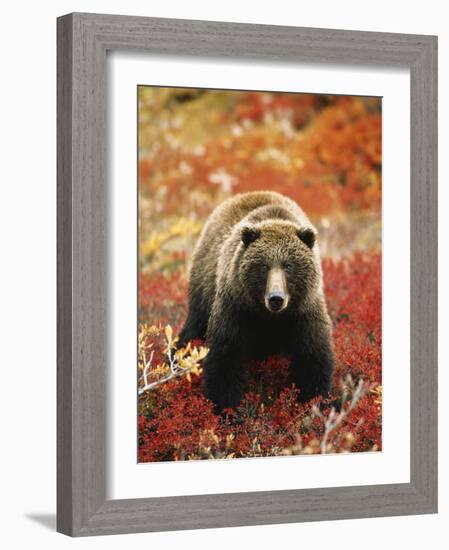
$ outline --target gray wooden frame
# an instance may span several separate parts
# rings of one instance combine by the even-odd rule
[[[235,526],[430,513],[437,511],[437,37],[428,36],[195,21],[75,13],[58,18],[58,411],[58,446],[57,531],[74,536]],[[411,482],[399,484],[119,500],[106,500],[106,416],[105,389],[107,369],[107,250],[108,238],[106,156],[106,54],[107,50],[126,50],[162,54],[252,59],[409,67],[411,76]]]

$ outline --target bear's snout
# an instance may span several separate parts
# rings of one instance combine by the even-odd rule
[[[283,270],[279,267],[273,267],[268,273],[265,297],[265,305],[270,312],[277,313],[282,311],[287,307],[289,299],[285,274]]]
[[[269,308],[273,311],[279,311],[282,307],[284,303],[284,295],[281,293],[275,292],[270,294],[268,298]]]

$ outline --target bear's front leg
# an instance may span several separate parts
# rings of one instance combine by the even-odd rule
[[[233,306],[231,299],[221,301],[217,296],[209,321],[206,338],[209,351],[203,364],[205,396],[214,403],[216,413],[220,413],[226,408],[234,408],[239,404],[241,395],[242,373],[243,362],[242,357],[243,350],[242,341],[242,329],[237,308]]]
[[[319,395],[327,399],[332,387],[332,379],[334,367],[334,354],[332,349],[330,323],[325,311],[320,317],[313,316],[311,320],[303,319],[298,329],[298,337],[295,343],[290,366],[290,377],[300,391],[299,402],[306,402]]]
[[[206,335],[207,325],[209,313],[198,293],[192,290],[189,293],[188,315],[182,329],[180,332],[177,345],[178,348],[185,346],[187,342],[196,339],[204,339]]]
[[[203,365],[204,379],[204,389],[206,398],[210,400],[214,403],[216,413],[219,414],[226,408],[234,408],[239,404],[241,395],[241,366],[235,354],[231,353],[226,350],[226,346],[218,345],[213,343]]]

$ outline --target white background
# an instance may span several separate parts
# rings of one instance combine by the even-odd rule
[[[444,399],[440,398],[441,435],[440,440],[440,513],[436,516],[389,518],[156,534],[148,534],[71,540],[54,532],[55,494],[55,190],[55,55],[56,51],[55,16],[72,11],[81,11],[295,25],[413,33],[439,34],[440,67],[439,80],[441,99],[449,96],[449,40],[443,3],[436,0],[421,2],[395,2],[378,0],[369,4],[352,1],[321,0],[320,4],[279,0],[275,2],[223,2],[167,0],[160,3],[128,1],[61,1],[57,2],[10,2],[2,10],[1,56],[2,82],[0,87],[1,183],[0,219],[2,240],[2,264],[0,291],[2,369],[1,374],[1,494],[2,544],[9,548],[26,546],[53,548],[78,547],[139,548],[146,544],[152,548],[229,548],[334,545],[379,549],[399,543],[411,549],[426,547],[447,539],[447,523],[449,516],[447,457],[449,449]],[[449,173],[445,159],[449,144],[447,128],[448,101],[440,101],[440,182],[448,182]],[[448,303],[448,293],[443,282],[448,280],[448,258],[442,248],[440,267],[440,312]],[[449,357],[442,344],[448,329],[447,315],[441,315],[440,364],[447,365]],[[447,215],[440,215],[440,240],[447,234],[449,221]],[[440,185],[440,210],[448,202],[447,185]],[[440,369],[440,389],[447,386],[449,376],[446,369]]]
[[[267,63],[167,59],[154,56],[137,56],[122,52],[112,54],[108,59],[110,140],[108,155],[112,194],[112,259],[110,269],[113,275],[110,300],[113,305],[109,378],[107,403],[109,409],[108,450],[110,479],[108,485],[109,498],[125,498],[308,488],[368,484],[410,482],[409,423],[410,274],[409,231],[410,162],[409,71],[384,68],[362,68],[298,64],[280,67]],[[136,226],[136,186],[123,184],[135,181],[135,152],[137,148],[136,84],[177,85],[220,88],[237,86],[266,90],[273,88],[294,92],[300,82],[300,91],[346,93],[382,96],[383,184],[383,235],[395,235],[395,239],[384,238],[383,243],[383,332],[382,342],[383,372],[383,452],[357,453],[324,457],[283,457],[258,459],[136,464],[136,410],[135,371],[128,366],[136,364],[137,289]]]

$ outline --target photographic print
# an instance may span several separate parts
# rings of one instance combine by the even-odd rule
[[[137,367],[138,423],[138,463],[182,460],[243,458],[382,451],[382,260],[381,223],[382,208],[382,103],[379,97],[344,96],[298,93],[138,86],[138,362]]]

